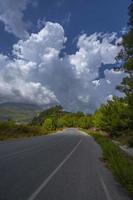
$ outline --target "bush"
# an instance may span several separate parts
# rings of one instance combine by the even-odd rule
[[[110,140],[104,136],[102,136],[98,134],[93,134],[93,135],[97,142],[101,145],[103,152],[103,157],[107,164],[109,168],[110,168],[114,175],[117,179],[128,191],[133,198],[133,160],[129,157],[123,152],[122,151],[119,147]]]
[[[84,117],[80,117],[78,121],[78,125],[80,128],[87,129],[92,127],[92,122],[91,117],[87,116],[82,116]]]
[[[101,106],[95,113],[93,117],[93,122],[95,127],[108,132],[112,134],[110,135],[119,135],[119,132],[123,130],[128,129],[128,126],[130,122],[129,115],[129,109],[125,101],[120,99],[115,98],[111,101],[108,101],[107,104]]]
[[[58,127],[77,127],[78,125],[78,119],[76,118],[77,117],[71,114],[65,114],[65,115],[59,118],[58,121]]]
[[[23,125],[19,125],[9,122],[0,122],[0,140],[10,139],[13,138],[28,137],[36,135],[42,135],[47,134],[47,131],[42,129],[42,127],[37,126]]]
[[[50,119],[46,119],[43,124],[42,126],[44,130],[48,131],[52,131],[56,129],[55,121],[54,120],[49,118]]]

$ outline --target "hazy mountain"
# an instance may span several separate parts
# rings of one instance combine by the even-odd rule
[[[11,118],[16,121],[19,122],[26,122],[24,123],[31,121],[34,116],[42,110],[42,107],[36,105],[23,103],[4,103],[0,104],[0,120],[9,120],[7,119]]]

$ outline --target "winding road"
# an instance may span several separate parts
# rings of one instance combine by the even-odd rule
[[[114,179],[111,173],[104,165],[100,159],[102,153],[100,148],[93,138],[75,129],[65,129],[65,130],[56,134],[46,136],[42,136],[25,139],[3,142],[0,143],[0,200],[128,200],[130,199],[125,191]]]

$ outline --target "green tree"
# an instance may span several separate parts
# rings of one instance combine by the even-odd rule
[[[73,127],[73,123],[72,116],[70,114],[67,114],[63,115],[60,119],[59,117],[58,124],[61,128],[62,127]]]
[[[120,131],[124,131],[123,130],[128,128],[129,121],[130,121],[128,113],[129,113],[129,109],[128,106],[123,99],[114,98],[112,101],[108,101],[107,104],[102,105],[95,113],[93,117],[93,123],[95,127],[99,128],[108,132],[112,135],[116,135],[119,134]]]
[[[60,117],[57,122],[57,124],[58,128],[62,128],[65,127],[65,121],[64,117]]]
[[[55,130],[55,126],[53,120],[50,118],[49,118],[45,120],[43,124],[44,125],[42,125],[45,130],[50,131]]]
[[[41,125],[43,124],[45,119],[50,118],[56,119],[62,115],[63,111],[62,109],[64,109],[60,106],[55,106],[50,108],[49,108],[45,110],[44,111],[39,113],[38,115],[34,117],[31,124],[34,125]]]
[[[133,0],[132,1],[129,7],[129,20],[128,24],[129,26],[129,30],[123,37],[123,41],[122,43],[123,49],[118,56],[118,59],[122,60],[123,64],[123,67],[125,71],[128,75],[128,76],[124,78],[120,86],[116,87],[121,91],[124,92],[126,96],[125,99],[129,107],[129,113],[130,120],[129,127],[132,128],[133,128]]]
[[[83,116],[79,118],[78,123],[79,127],[82,128],[87,129],[91,127],[92,125],[91,117],[89,116]]]

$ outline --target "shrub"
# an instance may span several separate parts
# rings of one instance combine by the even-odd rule
[[[106,137],[98,134],[93,134],[93,135],[96,140],[101,146],[103,151],[103,155],[104,159],[114,175],[117,179],[129,192],[132,197],[133,197],[133,160],[124,153],[119,147]]]
[[[119,135],[120,130],[121,131],[127,129],[130,121],[128,114],[129,114],[129,110],[127,105],[124,101],[124,100],[119,99],[115,98],[111,101],[108,101],[107,104],[101,106],[95,113],[93,117],[93,120],[94,126],[101,129],[111,133],[111,135]]]
[[[55,124],[53,119],[49,118],[50,119],[46,119],[43,124],[42,126],[44,130],[51,131],[55,130],[56,129]]]

